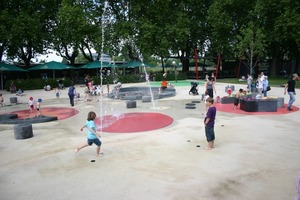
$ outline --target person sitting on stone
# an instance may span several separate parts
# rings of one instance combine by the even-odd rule
[[[62,80],[60,80],[59,79],[58,84],[59,89],[65,89],[65,87]]]
[[[23,96],[23,92],[24,92],[20,87],[16,93],[17,96]]]
[[[167,88],[168,84],[169,83],[165,80],[167,79],[163,79],[163,81],[161,83],[161,89],[163,90]]]

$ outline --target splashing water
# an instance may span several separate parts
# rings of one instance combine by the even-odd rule
[[[145,64],[144,64],[142,55],[140,53],[141,57],[140,55],[140,61],[141,59],[143,69],[145,74],[145,78],[146,82],[149,87],[150,94],[151,98],[152,106],[153,106],[153,110],[156,110],[154,99],[154,97],[150,83],[149,76],[146,70]]]
[[[108,3],[106,0],[104,3],[104,8],[103,13],[101,17],[101,31],[102,35],[101,48],[101,55],[100,64],[101,62],[100,71],[100,85],[103,89],[103,75],[102,77],[103,66],[104,44],[104,38],[105,22],[106,12],[108,7]],[[102,119],[104,115],[103,114],[103,94],[105,93],[102,93],[100,97],[100,102],[99,100],[100,107],[99,105],[100,113],[100,119]],[[100,130],[102,133],[103,127],[103,120],[100,120]]]

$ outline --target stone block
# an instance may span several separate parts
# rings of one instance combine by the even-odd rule
[[[125,96],[124,95],[123,100],[136,100],[136,96],[135,95],[131,96],[127,95],[129,96]]]
[[[10,103],[17,103],[17,97],[10,97]]]
[[[235,97],[222,97],[221,100],[221,104],[233,104],[235,100]]]
[[[278,99],[277,97],[277,108],[283,108],[284,106],[284,98],[283,97],[279,97]]]
[[[33,135],[32,124],[28,124],[29,123],[25,124],[18,124],[14,126],[14,133],[15,139],[25,139],[33,137]]]
[[[130,100],[126,102],[126,108],[136,108],[137,106],[136,101],[134,100]]]
[[[142,96],[142,102],[151,102],[151,96]]]
[[[240,102],[240,109],[245,111],[248,112],[276,112],[277,110],[277,101],[275,100],[245,100],[241,99]]]

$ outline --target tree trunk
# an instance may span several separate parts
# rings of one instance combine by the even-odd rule
[[[280,48],[278,43],[272,43],[270,49],[271,49],[271,53],[272,59],[270,69],[270,76],[274,76],[273,77],[277,76],[277,74],[279,74],[280,69],[278,65],[278,57],[280,53]]]

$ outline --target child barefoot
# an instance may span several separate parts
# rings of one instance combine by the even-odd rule
[[[96,125],[95,125],[94,121],[96,117],[96,116],[95,112],[91,111],[88,114],[86,123],[85,124],[81,129],[82,132],[84,128],[87,128],[87,142],[81,146],[76,149],[76,153],[83,148],[88,147],[86,146],[90,146],[94,143],[97,146],[96,151],[96,155],[99,156],[100,156],[100,150],[102,142],[100,141],[98,137],[101,137],[101,134],[97,133],[96,129]]]
[[[235,97],[233,109],[237,109],[237,105],[238,106],[240,101],[240,97],[243,93],[243,89],[239,89],[239,90],[235,95]]]
[[[33,97],[30,97],[28,103],[30,112],[32,113],[34,109],[34,101]]]
[[[210,97],[210,98],[207,99],[208,110],[207,111],[206,116],[204,120],[205,130],[206,137],[208,145],[207,146],[205,149],[206,150],[210,150],[214,148],[215,135],[214,128],[216,113],[216,107],[212,104],[214,104],[214,99]]]

